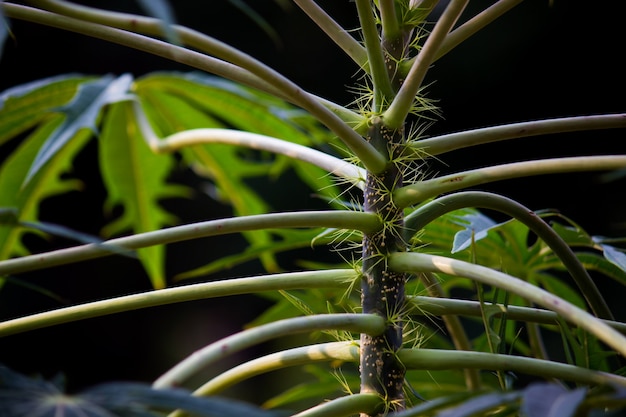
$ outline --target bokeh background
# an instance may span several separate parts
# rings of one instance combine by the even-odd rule
[[[544,118],[626,112],[626,78],[624,5],[620,1],[536,0],[524,2],[435,64],[428,76],[428,96],[436,100],[444,115],[426,133],[431,135],[499,124]],[[110,380],[150,381],[191,352],[244,326],[268,306],[268,301],[257,297],[231,297],[167,306],[64,325],[0,339],[0,362],[26,373],[38,372],[48,377],[63,371],[72,390]],[[278,43],[227,0],[176,0],[174,8],[178,22],[235,45],[277,69],[309,91],[345,105],[353,100],[347,88],[358,82],[358,69],[294,6],[283,8],[274,0],[249,0],[249,5],[272,25],[280,39]],[[0,62],[0,91],[22,83],[69,72],[100,75],[129,73],[138,76],[159,70],[191,70],[186,67],[147,54],[94,39],[20,21],[10,21],[13,36],[6,43]],[[556,208],[595,235],[626,236],[626,180],[606,182],[601,175],[587,173],[509,181],[481,187],[516,199],[532,209]],[[15,285],[6,285],[0,292],[0,320],[66,305],[148,290],[150,282],[134,260],[112,257],[24,275],[19,278],[58,294],[60,301]],[[496,161],[509,162],[538,157],[625,153],[626,137],[624,129],[531,138],[453,152],[431,170],[442,173],[483,166]],[[46,200],[41,209],[41,219],[95,235],[110,220],[101,210],[106,194],[95,168],[97,152],[94,140],[78,157],[70,176],[83,180],[83,190]],[[168,249],[168,270],[172,275],[245,247],[243,240],[235,236],[170,245]],[[211,199],[202,189],[203,182],[181,167],[172,174],[172,181],[183,182],[199,189],[189,200],[166,200],[163,204],[176,212],[182,223],[229,216],[229,208]],[[307,189],[281,194],[292,178],[277,178],[278,183],[258,185],[280,192],[270,196],[275,209],[324,207]],[[317,2],[349,30],[358,24],[354,3],[347,0],[321,0]],[[27,236],[26,241],[34,252],[71,245],[64,239]],[[79,2],[119,11],[142,12],[133,0]],[[611,305],[622,305],[623,290],[601,281]],[[260,272],[255,263],[208,278],[214,279]],[[241,387],[250,400],[264,397],[257,383]],[[465,14],[470,16],[494,2],[472,1]],[[2,159],[8,154],[11,144],[0,149]],[[275,384],[292,385],[287,380]]]

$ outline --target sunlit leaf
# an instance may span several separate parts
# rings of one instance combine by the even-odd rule
[[[85,129],[96,132],[96,120],[101,111],[103,106],[123,99],[128,96],[128,90],[132,81],[132,75],[123,75],[117,78],[106,76],[95,81],[82,83],[76,95],[70,103],[61,107],[57,111],[65,115],[64,120],[46,140],[38,152],[32,164],[24,181],[26,183],[58,152],[81,130]]]
[[[19,146],[0,167],[0,187],[3,191],[0,195],[0,207],[13,207],[17,212],[17,222],[32,221],[37,221],[39,204],[47,197],[72,190],[79,189],[81,183],[76,180],[62,179],[61,174],[68,171],[71,167],[72,158],[84,145],[91,135],[88,131],[79,132],[77,136],[56,153],[50,161],[24,186],[24,180],[40,147],[61,121],[59,115],[45,122],[27,138]],[[7,225],[0,225],[0,259],[4,259],[16,254],[22,255],[29,253],[19,239],[25,231],[24,228]]]
[[[474,242],[476,242],[486,237],[489,230],[498,225],[493,220],[479,212],[463,214],[457,217],[458,224],[463,226],[465,228],[455,234],[451,253],[459,252],[469,247]]]
[[[166,183],[174,161],[171,155],[156,155],[148,147],[135,124],[130,103],[122,102],[112,105],[105,120],[99,142],[99,153],[102,176],[109,195],[105,206],[110,210],[119,203],[123,208],[123,213],[102,231],[107,236],[130,231],[137,233],[152,231],[175,222],[175,218],[159,206],[159,200],[170,197],[180,197],[186,195],[184,187]],[[138,250],[138,255],[155,288],[165,287],[164,258],[164,246],[153,246]]]
[[[610,262],[622,270],[626,272],[626,254],[614,247],[609,245],[601,244],[601,247],[605,258]]]
[[[324,137],[331,137],[325,129],[308,125],[306,130],[290,117],[295,116],[301,121],[303,114],[282,102],[263,94],[259,94],[221,79],[200,74],[159,73],[138,80],[135,87],[148,116],[153,122],[160,135],[165,136],[182,130],[198,128],[228,127],[267,135],[306,145],[310,145]],[[337,189],[329,175],[320,169],[301,162],[294,162],[285,157],[278,157],[232,146],[212,144],[186,148],[180,151],[186,162],[200,175],[212,181],[214,186],[210,189],[210,195],[222,202],[227,202],[232,205],[236,215],[248,215],[264,213],[271,210],[259,187],[251,187],[249,180],[258,177],[276,176],[286,172],[289,167],[293,167],[298,175],[317,192],[329,197],[337,194]],[[274,242],[271,233],[264,231],[250,231],[242,234],[250,243],[256,259],[260,258],[268,271],[279,271],[280,268],[270,250],[258,250],[262,248],[271,248]],[[232,259],[219,260],[223,267],[239,261]],[[250,259],[251,251],[242,256],[235,255],[239,260]],[[217,264],[197,273],[213,271]]]
[[[73,98],[79,85],[87,79],[73,74],[69,74],[42,79],[8,89],[0,94],[0,144],[5,142],[24,132],[51,115],[50,112],[62,106]]]
[[[597,271],[623,284],[626,284],[626,271],[618,267],[603,256],[596,253],[588,252],[577,252],[576,255],[586,269]]]

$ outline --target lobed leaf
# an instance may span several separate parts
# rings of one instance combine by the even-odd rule
[[[159,206],[159,200],[164,198],[185,196],[187,189],[166,182],[174,162],[170,155],[156,155],[148,147],[134,122],[131,104],[125,101],[111,106],[105,119],[99,143],[99,152],[101,172],[109,194],[106,205],[109,210],[119,203],[123,208],[123,214],[104,228],[103,233],[109,236],[128,231],[138,233],[152,231],[175,222],[175,218]],[[155,288],[163,288],[166,284],[164,265],[165,248],[161,245],[139,249],[137,253]]]
[[[64,148],[60,149],[48,163],[24,186],[24,181],[35,157],[43,143],[61,122],[60,116],[50,118],[25,139],[0,167],[0,187],[3,191],[0,195],[0,207],[13,207],[16,212],[16,223],[28,221],[36,221],[38,217],[38,209],[42,200],[50,196],[80,188],[80,183],[75,180],[61,179],[61,174],[69,170],[74,156],[84,145],[89,138],[89,132],[79,132]],[[21,243],[20,238],[25,230],[15,225],[0,225],[0,259],[6,259],[13,255],[21,255],[29,253]]]
[[[128,90],[133,78],[127,74],[115,79],[111,76],[106,76],[94,81],[90,81],[80,84],[78,91],[71,102],[56,110],[66,116],[63,121],[49,136],[39,150],[24,180],[25,185],[51,159],[81,130],[85,129],[95,132],[97,119],[103,106],[124,99],[128,97]]]

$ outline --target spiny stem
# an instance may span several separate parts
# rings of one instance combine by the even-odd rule
[[[400,410],[404,407],[403,387],[405,370],[395,355],[403,343],[402,326],[402,314],[404,307],[404,286],[406,279],[405,274],[390,271],[387,266],[386,257],[392,253],[405,250],[406,245],[402,238],[403,212],[394,205],[391,199],[391,191],[402,186],[402,170],[395,164],[390,164],[387,170],[379,174],[368,173],[364,193],[364,210],[378,216],[383,223],[383,228],[373,233],[365,233],[363,239],[363,276],[361,282],[361,304],[363,313],[378,314],[388,322],[385,334],[379,335],[361,334],[361,360],[360,365],[362,393],[376,393],[386,398],[389,404]],[[404,140],[404,130],[388,130],[379,118],[370,128],[368,138],[375,148],[387,154],[392,159],[396,156]]]

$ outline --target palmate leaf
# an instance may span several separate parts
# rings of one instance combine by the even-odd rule
[[[135,89],[149,118],[158,132],[163,136],[183,130],[196,128],[227,127],[268,135],[305,145],[312,145],[321,140],[330,141],[330,136],[326,130],[312,124],[304,114],[267,95],[256,93],[218,78],[198,74],[160,73],[137,80]],[[186,162],[199,174],[211,180],[215,186],[210,195],[232,205],[236,215],[251,215],[271,211],[260,190],[250,186],[248,181],[257,177],[277,176],[293,167],[300,178],[317,192],[329,197],[337,196],[337,187],[327,173],[320,169],[301,162],[293,161],[286,157],[270,155],[226,145],[201,145],[180,150]],[[254,248],[271,247],[273,235],[266,231],[255,231],[242,234]],[[257,253],[268,271],[280,271],[273,254],[265,251]]]
[[[64,105],[73,98],[80,84],[88,79],[87,78],[71,74],[47,78],[11,88],[0,93],[0,145],[31,128],[50,116],[50,112]]]
[[[572,226],[564,226],[557,222],[552,223],[553,228],[571,247],[583,247],[599,250],[603,253],[603,257],[626,274],[626,254],[621,250],[613,246],[606,243],[609,239],[598,236],[591,236],[578,225],[563,216],[559,216],[568,222]]]
[[[123,214],[103,230],[104,235],[111,235],[130,230],[136,233],[156,230],[167,224],[174,223],[175,218],[159,206],[158,200],[168,197],[184,196],[187,191],[183,187],[165,183],[174,162],[170,155],[156,155],[149,149],[134,122],[131,104],[125,101],[111,106],[104,122],[99,142],[100,148],[99,156],[102,175],[109,194],[106,205],[109,209],[119,203],[123,208]],[[137,253],[155,288],[163,288],[167,282],[164,273],[164,246],[154,246],[140,249]]]
[[[133,78],[127,74],[115,79],[109,75],[93,81],[82,83],[71,102],[57,109],[57,111],[65,115],[63,122],[49,136],[39,150],[30,168],[24,181],[26,183],[58,152],[82,129],[96,131],[96,121],[103,107],[108,104],[125,99],[128,95],[128,90]]]
[[[49,119],[24,140],[0,167],[0,187],[3,191],[0,195],[0,207],[13,207],[16,211],[16,222],[37,221],[39,204],[47,197],[72,190],[79,189],[80,182],[73,180],[61,179],[61,174],[69,170],[74,156],[84,145],[89,138],[90,133],[86,131],[80,132],[51,158],[24,187],[24,181],[38,151],[44,142],[61,122],[60,115]],[[21,243],[20,238],[25,229],[3,224],[0,228],[0,259],[6,259],[13,255],[21,255],[29,253]]]

